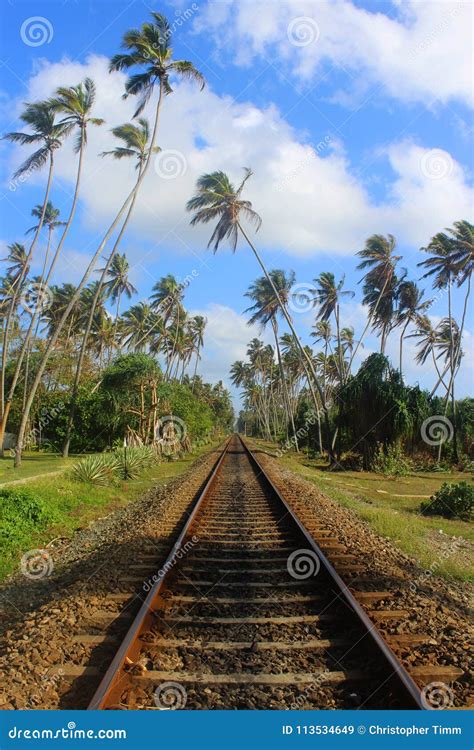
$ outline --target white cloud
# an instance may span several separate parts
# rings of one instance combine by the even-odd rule
[[[375,84],[382,85],[388,94],[403,101],[419,101],[429,105],[434,98],[441,101],[458,100],[472,104],[472,6],[470,2],[442,0],[422,2],[415,0],[395,0],[399,17],[391,18],[382,11],[370,12],[347,0],[282,0],[256,3],[251,0],[230,0],[225,4],[211,0],[195,24],[199,31],[213,32],[220,50],[231,50],[238,64],[249,65],[255,56],[263,55],[277,67],[282,65],[286,74],[304,82],[311,82],[326,61],[347,71],[358,88]]]
[[[236,182],[242,177],[241,167],[251,165],[255,174],[248,184],[247,196],[264,220],[258,239],[260,246],[291,255],[309,257],[325,252],[333,256],[352,255],[372,232],[391,232],[408,245],[419,246],[438,230],[467,215],[474,198],[463,169],[447,152],[421,146],[409,141],[388,145],[376,154],[389,160],[394,176],[385,186],[385,196],[375,204],[364,185],[365,175],[356,175],[339,140],[321,131],[313,145],[304,142],[273,105],[263,110],[250,103],[240,103],[207,89],[202,93],[186,84],[177,84],[173,95],[165,100],[158,141],[165,154],[157,156],[156,168],[150,169],[138,199],[129,232],[154,240],[154,247],[149,262],[170,246],[184,253],[195,253],[205,246],[210,233],[209,227],[191,228],[184,206],[194,190],[196,178],[204,172],[223,168]],[[118,162],[108,158],[98,158],[98,154],[114,146],[109,129],[132,118],[135,102],[122,99],[124,74],[108,74],[106,58],[91,56],[83,65],[65,60],[59,63],[45,64],[30,81],[29,99],[49,96],[58,85],[76,83],[89,74],[97,85],[96,115],[105,117],[107,124],[99,128],[91,125],[82,186],[80,219],[96,236],[88,241],[86,251],[91,251],[126,196],[136,177],[134,166],[125,160]],[[57,155],[57,173],[70,192],[75,175],[76,157],[69,142]],[[131,261],[141,260],[140,242],[131,247]],[[13,169],[25,156],[24,152],[14,150]],[[58,197],[64,204],[66,195],[61,191]],[[174,168],[179,176],[170,180]]]

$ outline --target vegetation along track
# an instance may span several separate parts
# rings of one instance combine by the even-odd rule
[[[373,623],[299,521],[243,441],[235,435],[227,443],[164,566],[144,588],[150,591],[100,684],[90,704],[90,709],[245,708],[383,708],[424,708],[419,688],[381,637]],[[375,601],[385,598],[386,592],[362,592],[365,597]]]

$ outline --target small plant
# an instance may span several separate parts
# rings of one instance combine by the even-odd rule
[[[116,462],[116,472],[121,479],[134,479],[138,477],[142,471],[154,462],[155,456],[153,449],[148,446],[143,446],[134,448],[123,448],[114,452],[113,456]]]
[[[427,501],[421,503],[420,510],[423,515],[438,515],[448,518],[458,518],[464,520],[471,520],[473,515],[474,503],[474,486],[465,481],[457,483],[444,483],[438,491]]]
[[[360,453],[353,451],[347,451],[342,453],[338,461],[337,460],[336,468],[342,468],[343,470],[354,471],[363,471],[363,457]],[[315,456],[316,458],[322,457],[320,453],[316,453]]]
[[[403,453],[401,446],[398,443],[385,446],[379,445],[375,454],[372,466],[374,471],[388,477],[405,476],[410,472],[412,468],[411,464]]]
[[[94,485],[106,485],[112,483],[115,477],[114,473],[118,467],[118,463],[113,454],[102,454],[101,455],[89,456],[80,461],[72,467],[72,473],[74,478],[78,481]]]

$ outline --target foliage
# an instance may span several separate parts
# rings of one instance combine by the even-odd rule
[[[152,464],[156,460],[156,456],[153,450],[150,446],[142,446],[134,448],[122,448],[115,451],[112,455],[116,465],[115,472],[120,478],[125,480],[137,478],[143,470]]]
[[[73,478],[78,481],[94,485],[107,485],[113,483],[120,464],[113,454],[102,454],[100,455],[88,456],[73,466],[72,471]]]
[[[421,503],[420,510],[423,515],[438,515],[448,518],[457,518],[465,520],[469,520],[472,518],[474,506],[474,487],[466,481],[456,483],[449,483],[445,482],[437,492],[428,501]]]
[[[8,555],[24,544],[33,530],[43,529],[54,520],[54,514],[46,507],[44,502],[29,490],[17,488],[5,488],[0,490],[0,548],[2,555]]]
[[[405,476],[411,471],[412,467],[410,462],[405,456],[399,442],[385,446],[379,445],[374,457],[372,467],[374,471],[388,477]]]

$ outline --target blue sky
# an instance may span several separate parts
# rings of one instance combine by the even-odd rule
[[[54,0],[35,1],[3,0],[0,102],[1,132],[18,129],[22,102],[49,96],[57,85],[75,84],[90,74],[98,88],[96,114],[108,122],[91,134],[80,208],[55,280],[77,282],[96,245],[134,178],[131,168],[96,156],[113,145],[109,129],[131,118],[134,102],[122,102],[123,75],[107,73],[107,59],[118,50],[123,32],[144,22],[152,9],[165,13],[172,22],[174,57],[192,60],[208,80],[204,93],[179,82],[166,102],[158,141],[164,152],[144,185],[132,224],[122,246],[133,266],[132,279],[139,292],[134,301],[145,298],[158,277],[171,272],[181,279],[194,273],[185,298],[189,310],[207,315],[209,321],[202,369],[210,380],[225,378],[230,363],[245,354],[245,344],[256,332],[248,328],[241,313],[248,306],[243,294],[259,272],[248,250],[241,244],[234,258],[226,247],[215,256],[205,249],[209,230],[191,230],[184,206],[200,173],[222,168],[237,182],[245,165],[255,171],[247,192],[264,223],[256,238],[269,267],[294,268],[299,283],[307,286],[323,270],[346,275],[346,287],[356,291],[356,297],[344,307],[344,323],[361,330],[364,318],[355,253],[371,233],[394,233],[410,277],[419,277],[420,248],[436,232],[460,218],[472,219],[472,40],[470,34],[472,7],[469,2],[371,2],[282,0],[278,2],[151,3],[116,0]],[[26,154],[1,141],[1,252],[31,225],[30,208],[41,200],[44,175],[34,175],[22,184],[12,185],[11,174]],[[76,163],[70,147],[62,148],[52,200],[67,214]],[[412,340],[407,347],[407,379],[430,387],[434,377],[429,367],[416,367]],[[459,378],[459,393],[472,392],[472,325],[467,325],[465,362]],[[306,340],[314,314],[294,309],[295,324]],[[443,294],[429,310],[435,321],[447,313]],[[398,333],[392,333],[388,351],[396,357]],[[377,348],[376,338],[369,337],[362,356]],[[455,293],[455,315],[461,315],[462,294]]]

